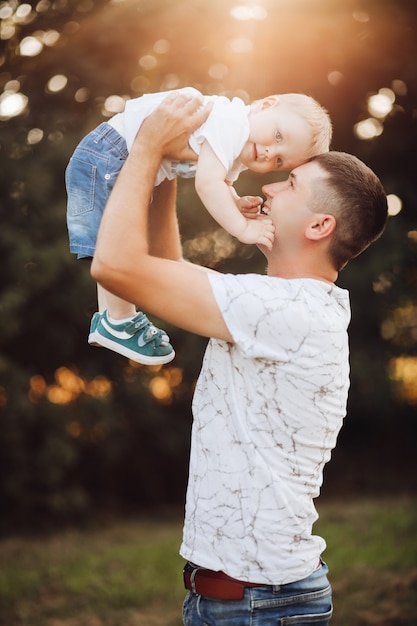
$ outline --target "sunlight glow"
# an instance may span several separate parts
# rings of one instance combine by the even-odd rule
[[[390,89],[387,88],[379,90],[378,94],[371,95],[368,99],[367,105],[369,113],[373,116],[379,119],[384,118],[392,111],[393,105],[395,101],[395,96],[394,92]]]
[[[36,7],[35,8],[38,13],[40,13],[48,11],[49,8],[50,10],[50,4],[49,0],[40,0],[36,5]]]
[[[142,56],[139,60],[139,64],[143,69],[148,70],[148,71],[153,69],[157,66],[158,62],[157,58],[154,56],[149,54]]]
[[[368,118],[357,123],[354,127],[354,132],[356,136],[360,139],[365,140],[369,140],[381,135],[383,132],[383,126],[381,122],[373,118]]]
[[[408,404],[411,405],[417,405],[417,357],[405,356],[394,358],[390,360],[388,371],[389,377],[394,382],[397,396]]]
[[[232,51],[232,52],[240,54],[244,53],[248,53],[252,52],[253,48],[253,43],[250,39],[246,38],[236,38],[228,41],[227,45]]]
[[[179,87],[180,85],[180,80],[178,76],[174,73],[169,73],[164,76],[161,83],[161,90],[163,91],[175,89]]]
[[[210,66],[208,72],[209,76],[214,79],[221,80],[225,78],[228,74],[229,72],[228,68],[225,64],[219,63]]]
[[[168,53],[171,47],[171,43],[166,39],[160,39],[154,43],[153,48],[154,52],[158,54],[164,54]]]
[[[16,33],[20,25],[30,24],[36,17],[35,11],[34,13],[30,4],[26,3],[19,4],[18,2],[2,2],[0,5],[0,40],[6,40],[11,39]]]
[[[20,43],[19,48],[19,55],[24,56],[33,57],[39,55],[43,48],[43,43],[37,38],[32,36],[28,36],[23,39]]]
[[[34,145],[38,143],[43,139],[44,133],[41,129],[37,128],[33,128],[28,132],[27,137],[27,143],[30,145]]]
[[[393,194],[389,194],[387,195],[388,205],[388,215],[391,216],[395,216],[399,214],[402,209],[402,201],[397,195]]]
[[[102,114],[106,116],[111,116],[115,114],[123,111],[125,107],[126,101],[124,98],[117,95],[113,95],[108,97],[107,97],[103,105],[102,110]]]
[[[16,30],[14,26],[6,23],[2,23],[0,20],[0,39],[2,40],[6,40],[11,39],[14,35]]]
[[[83,88],[79,88],[76,92],[74,96],[75,101],[81,103],[85,102],[88,100],[90,93],[88,89],[84,87]]]
[[[43,36],[42,40],[45,46],[51,47],[55,45],[60,38],[60,35],[58,31],[54,30],[50,30],[44,33],[43,32]]]
[[[27,17],[31,14],[32,8],[30,4],[21,4],[21,5],[17,7],[14,17],[15,21],[25,21]]]
[[[11,6],[5,3],[4,4],[0,6],[0,20],[6,20],[10,18],[13,14],[13,10]]]
[[[134,77],[131,81],[130,86],[132,90],[133,91],[137,93],[142,94],[148,92],[150,88],[150,81],[148,77],[141,75],[139,75]]]
[[[359,10],[353,12],[352,16],[354,20],[361,23],[368,23],[370,18],[368,13],[364,11],[359,11]]]
[[[0,95],[0,120],[4,121],[17,116],[21,115],[26,109],[28,102],[28,97],[21,93],[6,91]]]
[[[103,376],[97,376],[89,381],[79,376],[75,368],[71,369],[63,366],[56,370],[55,375],[55,384],[48,385],[45,380],[41,375],[35,375],[30,378],[28,396],[31,401],[35,403],[45,398],[52,404],[66,405],[75,402],[81,395],[85,395],[99,399],[107,397],[112,392],[112,384],[108,379]]]
[[[393,80],[391,85],[394,92],[396,94],[400,96],[404,96],[406,95],[408,91],[407,86],[405,82],[401,80],[397,79]]]
[[[184,242],[184,252],[187,259],[205,265],[213,267],[222,261],[229,258],[235,254],[238,246],[237,241],[221,228],[213,232],[203,233],[191,239]]]
[[[242,21],[253,20],[264,20],[268,16],[267,12],[265,8],[259,5],[255,4],[249,5],[236,5],[230,10],[230,14],[234,19]]]
[[[48,81],[47,86],[47,90],[50,92],[55,93],[60,91],[64,89],[66,86],[68,82],[68,78],[64,75],[60,74],[54,76]]]
[[[153,396],[158,400],[163,403],[170,403],[172,395],[171,389],[168,382],[165,378],[161,376],[157,376],[152,379],[149,384],[149,388]]]
[[[411,345],[415,344],[417,340],[417,305],[412,302],[406,302],[400,306],[397,306],[388,313],[381,326],[381,336],[385,339],[396,345],[407,349]],[[388,281],[392,278],[388,276]]]
[[[393,88],[381,88],[378,92],[368,95],[367,102],[368,113],[372,116],[355,124],[354,129],[354,133],[360,140],[370,140],[381,135],[384,130],[383,121],[393,110],[396,98],[396,94]],[[398,82],[397,87],[400,90],[404,89],[405,85],[402,81],[393,81],[392,85],[394,88],[394,82]]]
[[[373,291],[376,293],[381,293],[381,294],[386,292],[391,288],[392,284],[392,275],[389,273],[382,273],[377,279],[373,281]],[[381,330],[381,335],[386,331]],[[386,338],[388,337],[383,337]]]
[[[329,73],[327,77],[328,81],[330,85],[335,86],[339,85],[344,79],[344,76],[342,72],[335,70]]]
[[[183,377],[183,370],[176,367],[160,368],[157,374],[151,378],[148,384],[148,387],[151,393],[158,402],[162,404],[169,404],[172,402],[174,391],[182,383]]]

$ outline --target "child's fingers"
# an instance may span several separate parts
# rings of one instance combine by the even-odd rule
[[[261,217],[257,218],[263,223],[263,230],[260,236],[258,243],[265,246],[268,250],[272,249],[275,233],[275,227],[272,222],[271,218],[259,216]]]
[[[244,196],[240,199],[244,202],[245,208],[253,208],[258,207],[263,204],[263,200],[261,197],[257,196]]]

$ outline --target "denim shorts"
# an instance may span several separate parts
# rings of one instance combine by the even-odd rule
[[[67,193],[67,225],[71,252],[77,254],[78,258],[93,257],[95,249],[97,236],[104,209],[119,172],[128,154],[125,139],[109,124],[104,122],[82,139],[76,148],[66,168],[65,177]]]
[[[327,577],[328,569],[324,562],[320,567],[305,579],[292,583],[281,585],[267,585],[259,587],[247,588],[241,600],[215,600],[189,592],[185,599],[183,609],[183,620],[185,626],[311,626],[328,626],[332,613],[332,591]]]

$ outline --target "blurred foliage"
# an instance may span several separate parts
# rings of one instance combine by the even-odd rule
[[[95,290],[87,265],[69,255],[66,229],[64,171],[71,153],[83,135],[119,109],[125,99],[153,91],[192,85],[207,93],[238,95],[248,101],[272,93],[299,91],[313,95],[330,111],[335,127],[333,148],[355,153],[379,174],[387,191],[402,199],[402,213],[390,219],[384,237],[341,273],[339,284],[351,290],[353,317],[351,326],[352,380],[348,419],[335,454],[329,484],[378,489],[397,489],[400,474],[403,488],[416,488],[411,468],[415,462],[417,383],[416,221],[417,192],[414,161],[417,135],[417,14],[414,3],[397,0],[276,0],[242,1],[238,20],[229,13],[236,3],[229,0],[60,0],[23,3],[0,0],[0,226],[0,420],[0,509],[4,523],[33,523],[34,519],[76,519],[99,510],[182,503],[186,483],[191,397],[206,341],[173,328],[167,328],[178,355],[174,363],[162,368],[135,367],[120,356],[86,345],[90,317],[96,307]],[[191,181],[180,181],[178,203],[184,246],[189,258],[224,271],[264,271],[264,261],[258,250],[240,245],[220,230],[199,203]],[[367,98],[384,87],[396,93],[395,105],[382,122],[383,132],[368,141],[358,139],[353,126],[368,117]],[[258,193],[265,178],[245,173],[237,183],[240,193]],[[6,96],[17,95],[23,103],[20,114],[7,113]],[[397,464],[384,473],[388,451]]]

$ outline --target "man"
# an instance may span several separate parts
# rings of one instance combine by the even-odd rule
[[[182,555],[188,561],[183,574],[188,593],[184,606],[185,626],[308,624],[328,625],[332,613],[331,594],[326,565],[320,559],[326,542],[311,533],[317,514],[312,500],[319,494],[323,469],[333,448],[345,414],[349,377],[347,328],[350,318],[348,293],[334,285],[340,269],[382,233],[387,215],[386,197],[379,179],[357,158],[340,153],[324,154],[293,170],[287,181],[264,186],[266,214],[253,217],[270,221],[275,230],[274,239],[260,246],[268,262],[268,275],[223,275],[182,261],[174,202],[168,200],[162,213],[148,221],[147,208],[160,158],[184,149],[188,135],[207,115],[197,101],[173,95],[146,121],[138,134],[106,208],[92,269],[93,277],[109,290],[157,316],[187,330],[210,338],[193,401],[194,418]]]

